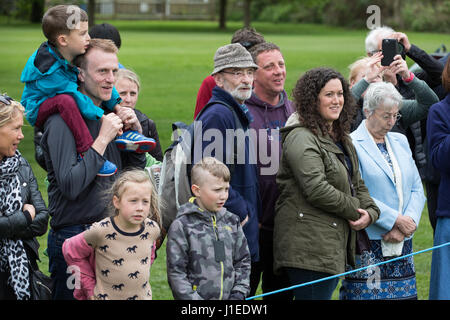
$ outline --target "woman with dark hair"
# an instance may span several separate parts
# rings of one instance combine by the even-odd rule
[[[305,73],[298,81],[293,91],[293,97],[296,110],[281,130],[283,147],[282,157],[277,178],[280,194],[276,207],[274,234],[274,268],[277,273],[283,268],[287,273],[292,285],[303,283],[344,272],[348,265],[355,266],[355,259],[357,231],[362,230],[378,219],[379,210],[369,194],[359,174],[359,165],[355,149],[348,134],[353,115],[354,105],[347,83],[340,73],[328,68],[316,68]],[[294,289],[295,299],[308,299],[321,300],[330,299],[339,279],[331,279]]]

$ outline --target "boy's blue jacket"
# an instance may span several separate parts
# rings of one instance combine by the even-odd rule
[[[73,96],[79,108],[81,114],[84,118],[92,120],[97,120],[101,118],[104,112],[100,107],[95,106],[93,102],[90,98],[78,91],[78,86],[77,82],[78,68],[70,64],[61,55],[53,45],[48,42],[44,42],[30,57],[27,62],[21,76],[21,81],[25,83],[25,87],[22,96],[21,102],[26,111],[26,117],[29,123],[34,126],[37,118],[39,108],[42,102],[58,94],[69,94]],[[113,88],[111,99],[103,104],[108,109],[113,110],[114,106],[121,101],[120,97],[116,89]]]

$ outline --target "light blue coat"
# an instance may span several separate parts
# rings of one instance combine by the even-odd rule
[[[361,176],[370,193],[380,210],[380,218],[366,229],[370,240],[377,240],[382,239],[382,235],[390,231],[393,227],[398,216],[399,201],[394,180],[394,176],[391,169],[373,140],[365,125],[367,120],[364,120],[355,131],[351,133],[352,140],[358,155]],[[412,156],[406,136],[402,134],[393,132],[389,132],[385,137],[389,142],[393,152],[396,158],[401,171],[402,181],[403,207],[402,215],[411,217],[418,227],[424,205],[425,199],[423,187],[419,173]]]

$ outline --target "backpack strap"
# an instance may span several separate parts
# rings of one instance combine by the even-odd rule
[[[200,111],[197,115],[194,121],[197,121],[201,114],[210,106],[216,104],[220,104],[226,106],[233,114],[235,122],[236,129],[243,129],[243,127],[240,118],[239,120],[239,116],[236,112],[233,107],[226,103],[222,101],[209,101]]]
[[[199,117],[204,111],[206,109],[210,106],[216,104],[221,104],[228,108],[232,113],[233,115],[236,129],[244,129],[241,121],[238,114],[237,113],[232,106],[222,101],[210,101],[203,107],[197,115],[194,121],[197,121]],[[233,163],[229,165],[230,175],[232,176],[234,172],[235,168],[235,163]],[[237,145],[238,144],[234,143],[234,153],[236,156],[237,152]],[[189,167],[189,171],[190,173],[190,169]]]

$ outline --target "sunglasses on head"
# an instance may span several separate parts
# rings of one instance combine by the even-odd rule
[[[5,104],[6,105],[10,105],[12,100],[13,101],[14,101],[13,99],[5,94],[1,95],[0,96],[0,102]]]
[[[248,50],[256,44],[255,42],[247,41],[243,41],[245,42],[240,42],[240,44]]]

